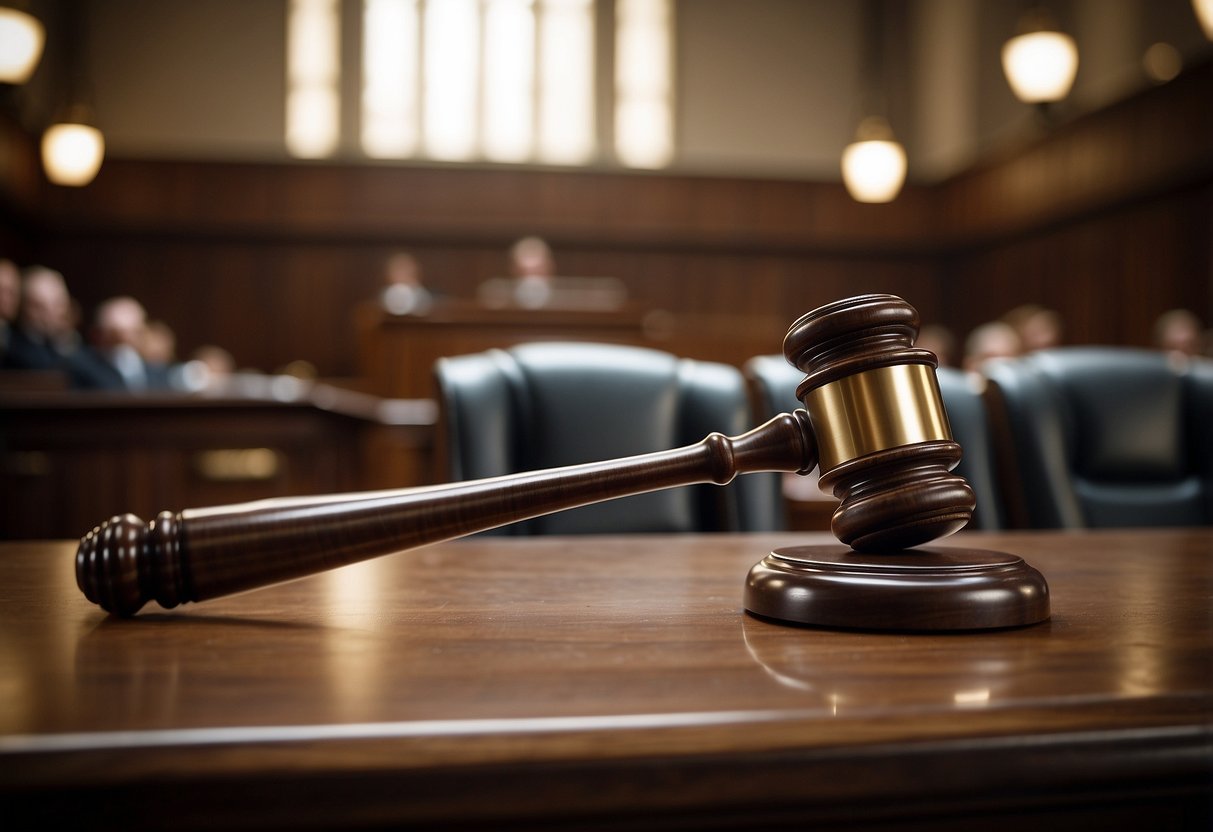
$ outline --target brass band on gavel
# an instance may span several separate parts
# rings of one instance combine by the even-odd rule
[[[878,368],[839,379],[808,391],[804,400],[818,442],[821,474],[825,474],[842,463],[882,450],[934,440],[951,441],[952,435],[933,367],[923,364],[904,364]]]

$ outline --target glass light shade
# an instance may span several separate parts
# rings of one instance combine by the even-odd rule
[[[1213,0],[1191,0],[1197,17],[1207,38],[1213,41]]]
[[[38,63],[44,45],[45,31],[40,21],[27,13],[10,8],[0,7],[0,82],[15,84],[23,84],[29,79]]]
[[[56,184],[68,186],[85,186],[94,179],[101,165],[104,154],[104,137],[96,127],[78,123],[59,123],[48,128],[42,137],[42,153],[44,169],[49,180]]]
[[[1002,61],[1005,74],[1016,97],[1027,104],[1059,101],[1067,96],[1074,81],[1078,65],[1078,52],[1073,37],[1057,31],[1035,31],[1017,36],[1007,41],[1002,50]]]
[[[883,203],[892,201],[898,194],[906,177],[907,159],[903,147],[894,140],[858,140],[847,146],[842,156],[842,170],[844,182],[850,195],[857,201],[868,203]]]

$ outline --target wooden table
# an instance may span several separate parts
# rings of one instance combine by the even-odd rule
[[[11,543],[0,546],[0,802],[6,817],[132,828],[355,828],[363,826],[721,828],[761,826],[943,829],[1210,828],[1213,785],[1213,532],[1185,531],[960,535],[946,542],[1017,552],[1045,573],[1052,587],[1052,621],[1020,630],[941,635],[840,632],[780,626],[744,615],[739,604],[745,572],[773,546],[827,542],[824,535],[470,539],[380,559],[290,584],[126,620],[111,619],[85,601],[74,585],[72,543]]]

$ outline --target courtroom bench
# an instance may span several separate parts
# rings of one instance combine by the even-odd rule
[[[432,401],[385,399],[324,383],[311,383],[285,376],[251,376],[215,394],[136,394],[66,391],[0,391],[0,539],[75,538],[111,515],[131,511],[151,518],[160,511],[279,497],[425,485],[433,481],[432,436],[436,409]]]
[[[750,356],[774,352],[793,317],[686,314],[678,315],[632,303],[616,309],[488,308],[460,299],[445,299],[425,315],[393,315],[371,301],[356,309],[353,323],[359,347],[358,373],[372,393],[390,397],[425,398],[436,394],[431,370],[437,359],[534,342],[585,341],[647,347],[691,359],[725,363],[740,367]]]

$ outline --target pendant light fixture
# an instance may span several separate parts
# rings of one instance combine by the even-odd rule
[[[857,201],[868,203],[880,203],[889,202],[896,198],[904,182],[907,168],[907,158],[903,147],[896,140],[887,120],[879,116],[869,116],[860,122],[854,141],[845,148],[842,160],[843,178],[849,193]]]
[[[23,84],[30,78],[40,59],[45,40],[45,29],[39,20],[14,3],[9,3],[0,7],[0,82],[15,85]]]
[[[1044,7],[1033,5],[1021,18],[1017,34],[1005,43],[1002,50],[1002,62],[1005,73],[1014,95],[1025,103],[1046,104],[1064,99],[1069,93],[1074,81],[1078,66],[1078,51],[1073,37],[1061,31]]]
[[[887,117],[882,114],[886,109],[883,89],[886,82],[884,67],[884,10],[882,0],[867,0],[864,6],[864,110],[866,114],[860,121],[854,139],[844,150],[841,163],[844,183],[852,198],[863,203],[886,203],[895,199],[904,184],[907,168],[907,158],[904,148],[896,139]]]
[[[41,145],[44,169],[48,179],[54,184],[77,187],[87,185],[94,179],[100,168],[104,157],[104,138],[100,130],[95,126],[87,108],[82,105],[73,105],[43,133]]]
[[[1196,15],[1207,38],[1213,41],[1213,0],[1192,0],[1192,4]]]
[[[48,180],[55,184],[74,187],[86,186],[95,178],[102,164],[105,148],[104,137],[96,125],[92,110],[86,103],[84,68],[88,65],[85,51],[85,28],[84,13],[82,9],[74,18],[65,35],[68,59],[68,104],[43,134],[41,144],[43,167]]]

